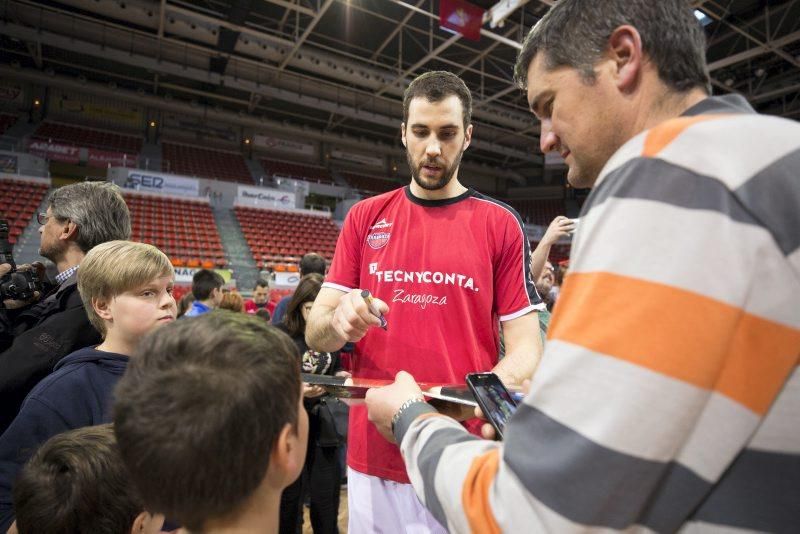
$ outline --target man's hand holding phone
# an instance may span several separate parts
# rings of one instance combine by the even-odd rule
[[[474,416],[484,421],[487,421],[481,428],[481,435],[484,439],[493,440],[499,439],[497,432],[492,424],[488,422],[489,420],[480,407],[479,405],[478,407],[474,408]],[[528,395],[530,388],[531,381],[527,379],[522,382],[521,390],[523,395]]]

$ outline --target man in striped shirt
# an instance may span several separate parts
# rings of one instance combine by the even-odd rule
[[[452,532],[569,532],[589,529],[675,531],[790,531],[800,526],[800,303],[800,124],[758,114],[739,96],[710,97],[702,31],[684,0],[609,0],[602,2],[560,0],[530,32],[517,61],[516,76],[541,124],[541,150],[561,152],[569,167],[568,180],[577,187],[592,186],[573,245],[571,263],[548,333],[548,343],[527,397],[506,428],[504,444],[475,438],[424,402],[412,377],[401,372],[393,385],[369,392],[369,416],[385,437],[398,440],[415,491],[437,519]]]

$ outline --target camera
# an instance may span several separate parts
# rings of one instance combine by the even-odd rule
[[[13,258],[13,246],[9,241],[9,226],[7,220],[0,220],[0,264],[10,264],[12,269],[0,278],[0,307],[2,307],[2,302],[9,299],[26,301],[32,299],[37,291],[41,292],[43,287],[39,278],[34,271],[18,271]]]

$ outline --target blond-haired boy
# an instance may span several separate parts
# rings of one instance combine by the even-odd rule
[[[85,257],[78,272],[78,288],[90,321],[102,334],[104,341],[99,345],[78,350],[62,359],[51,374],[40,382],[27,397],[12,424],[0,438],[0,532],[5,532],[13,521],[12,486],[17,473],[36,447],[53,435],[72,429],[110,422],[113,388],[126,369],[129,357],[145,334],[175,319],[176,304],[172,294],[174,271],[168,258],[156,248],[150,245],[125,241],[111,241],[96,246]]]

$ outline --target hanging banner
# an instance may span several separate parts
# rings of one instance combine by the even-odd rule
[[[90,148],[88,148],[88,154],[87,161],[89,166],[98,167],[118,166],[127,167],[136,167],[137,156],[123,153],[107,151]]]
[[[383,159],[379,157],[370,156],[362,154],[350,152],[347,152],[337,148],[333,148],[330,153],[332,158],[375,167],[383,167]]]
[[[255,134],[252,141],[254,146],[261,148],[276,150],[312,157],[315,155],[315,148],[313,144],[287,140],[259,134]]]
[[[124,186],[125,188],[152,192],[159,192],[167,194],[195,197],[199,196],[199,181],[195,179],[176,176],[176,175],[156,173],[147,171],[129,170],[127,176]]]
[[[483,24],[483,18],[485,10],[464,0],[440,0],[440,9],[439,18],[440,26],[448,30],[461,34],[464,38],[475,41],[480,40],[480,31]]]
[[[51,101],[53,106],[52,112],[64,115],[70,115],[101,122],[114,123],[131,127],[140,127],[143,122],[143,114],[141,109],[135,106],[131,106],[121,103],[114,105],[104,104],[90,101],[89,97],[80,97],[63,93],[54,93]]]
[[[252,187],[238,185],[237,204],[240,205],[258,207],[274,207],[278,208],[291,209],[295,208],[296,197],[294,193],[275,189]]]
[[[28,152],[35,155],[51,160],[77,164],[80,158],[80,148],[78,147],[45,141],[37,140],[31,140],[28,144]]]

